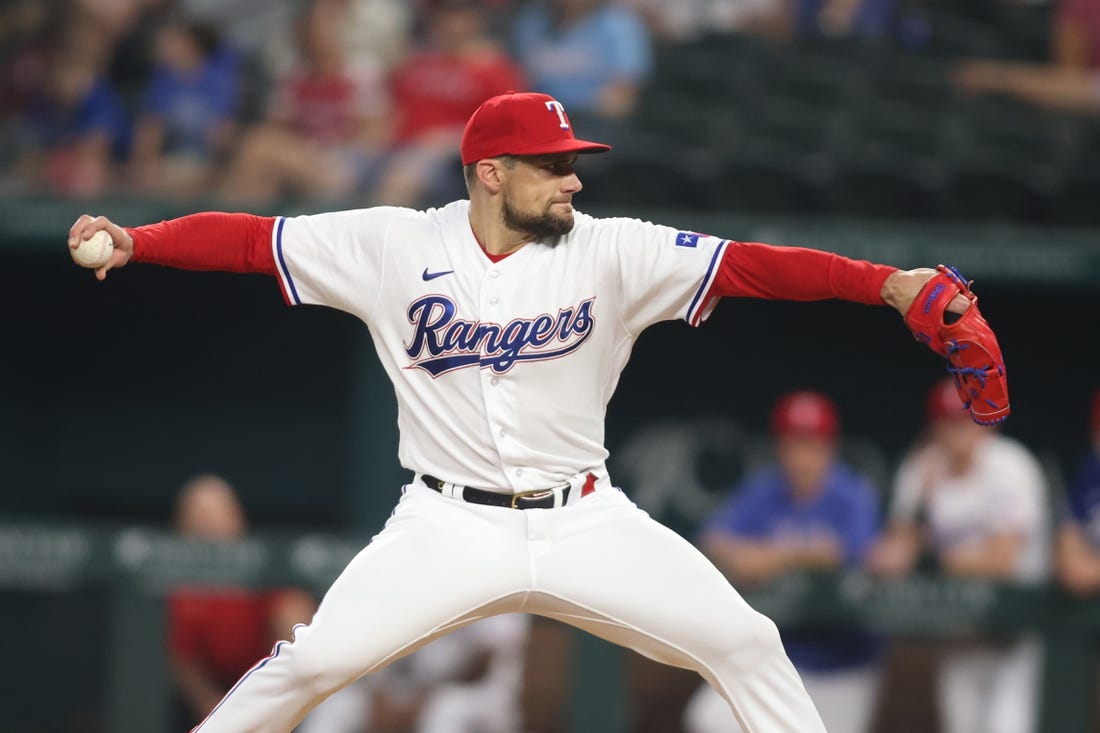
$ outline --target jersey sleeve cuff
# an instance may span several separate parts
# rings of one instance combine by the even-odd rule
[[[300,305],[302,301],[297,293],[297,289],[285,259],[283,249],[283,235],[286,218],[281,216],[276,218],[276,223],[272,230],[272,251],[277,269],[277,277],[282,295],[287,305]]]
[[[715,249],[707,268],[706,273],[693,298],[684,319],[692,327],[699,327],[712,313],[720,298],[711,292],[714,286],[724,254],[730,240],[722,240]]]

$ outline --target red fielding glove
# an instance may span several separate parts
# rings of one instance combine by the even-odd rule
[[[921,289],[905,314],[904,321],[917,339],[948,360],[947,369],[953,376],[961,399],[976,423],[991,425],[1004,421],[1011,412],[1003,357],[996,336],[978,308],[977,297],[970,289],[969,284],[956,269],[939,264],[937,273]],[[947,306],[959,293],[971,301],[967,310],[955,320],[947,322],[954,314],[944,313]]]

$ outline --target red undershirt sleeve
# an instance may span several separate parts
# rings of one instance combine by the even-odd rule
[[[883,305],[881,290],[886,278],[898,268],[861,260],[853,260],[833,253],[801,247],[782,247],[756,243],[731,241],[727,247],[708,297],[750,297],[781,300],[808,301],[836,298],[871,305]]]
[[[276,218],[237,213],[204,212],[153,224],[125,229],[134,240],[134,261],[156,264],[190,270],[211,270],[241,273],[262,273],[274,276],[277,272],[272,245],[272,234]]]

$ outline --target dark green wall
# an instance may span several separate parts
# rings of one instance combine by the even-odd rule
[[[348,464],[349,387],[354,377],[353,359],[365,331],[348,315],[316,309],[285,308],[274,281],[267,277],[181,272],[140,265],[121,270],[102,283],[65,262],[63,247],[59,256],[19,256],[11,265],[18,275],[4,322],[5,341],[2,370],[7,385],[0,417],[0,433],[12,436],[0,445],[5,487],[0,512],[105,516],[152,521],[165,519],[173,493],[183,480],[197,471],[223,472],[238,486],[255,518],[264,522],[333,523],[340,514]]]
[[[8,307],[4,312],[0,373],[5,385],[0,410],[0,514],[100,517],[157,522],[167,519],[176,487],[191,473],[208,470],[224,473],[240,488],[252,516],[260,523],[340,527],[355,523],[370,526],[383,519],[402,475],[395,460],[395,405],[363,326],[351,316],[320,308],[286,308],[273,281],[266,277],[182,272],[138,265],[113,273],[105,284],[69,264],[61,247],[42,254],[23,252],[8,258]],[[837,302],[804,304],[729,299],[698,333],[680,323],[661,324],[642,335],[609,409],[608,443],[614,453],[635,431],[656,420],[718,416],[732,419],[748,431],[763,429],[770,404],[778,392],[796,386],[820,388],[837,397],[848,434],[875,442],[887,456],[896,456],[917,428],[924,389],[943,373],[941,360],[912,341],[894,311]],[[1100,385],[1100,341],[1088,324],[1100,308],[1100,291],[977,282],[983,310],[998,331],[1007,361],[1015,413],[1004,430],[1056,459],[1060,469],[1069,470],[1084,447],[1088,393]]]

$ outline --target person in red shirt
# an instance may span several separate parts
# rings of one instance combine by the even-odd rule
[[[522,91],[527,87],[520,68],[488,35],[486,11],[479,0],[431,0],[427,5],[427,31],[424,45],[392,70],[389,87],[395,107],[396,127],[393,153],[373,197],[378,204],[411,205],[421,203],[424,196],[436,193],[431,189],[452,182],[457,189],[464,186],[458,175],[447,176],[458,166],[452,166],[464,126],[472,113],[488,98],[511,90]]]
[[[168,652],[172,679],[175,687],[177,727],[189,727],[209,713],[222,697],[245,672],[268,653],[277,640],[291,638],[294,625],[308,622],[316,607],[311,595],[301,589],[283,589],[262,592],[236,587],[188,587],[176,588],[168,597]],[[182,537],[202,542],[235,542],[247,535],[247,522],[236,492],[223,478],[213,475],[200,475],[187,482],[178,496],[176,509],[176,529]]]
[[[299,62],[279,79],[267,121],[251,129],[243,138],[239,152],[230,165],[220,193],[226,200],[265,204],[286,193],[331,200],[350,196],[371,184],[389,140],[389,101],[381,68],[362,60],[352,64],[344,27],[349,18],[347,5],[339,0],[313,0],[298,20]]]
[[[1084,70],[1100,70],[1100,0],[1062,0],[1057,9],[1052,41],[1055,63],[1064,68]]]

